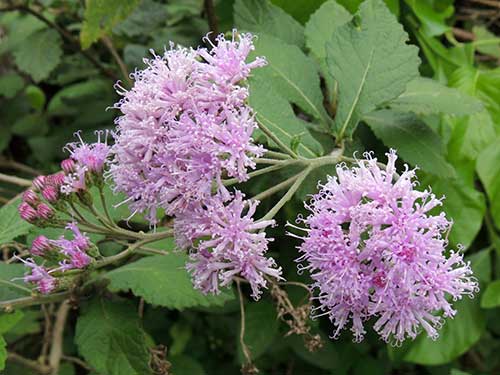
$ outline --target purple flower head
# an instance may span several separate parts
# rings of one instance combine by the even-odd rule
[[[42,235],[38,235],[33,241],[31,247],[31,254],[38,256],[43,256],[53,249],[53,247],[49,239]]]
[[[25,275],[23,279],[26,283],[30,283],[36,285],[36,288],[40,293],[45,294],[51,293],[53,291],[57,288],[57,279],[50,275],[51,271],[48,271],[45,267],[37,265],[31,258],[23,259],[17,256],[17,259],[23,262],[25,266],[30,267],[31,271],[29,274]]]
[[[87,186],[86,178],[86,174],[88,170],[85,166],[76,165],[74,172],[69,174],[65,176],[64,182],[60,189],[63,194],[68,195],[72,193],[75,193],[86,190]]]
[[[42,189],[41,193],[44,199],[51,203],[54,203],[58,200],[59,196],[59,191],[55,186],[49,185]]]
[[[37,218],[38,220],[38,214],[36,209],[34,208],[29,204],[25,202],[22,202],[18,207],[18,212],[21,218],[26,221],[30,223],[33,223]]]
[[[89,144],[84,142],[79,132],[75,133],[79,140],[79,142],[68,143],[65,148],[70,152],[70,156],[76,163],[82,167],[86,167],[89,172],[101,173],[102,172],[109,153],[110,148],[107,144],[107,138],[108,132],[98,131],[96,133],[98,138],[97,142]],[[103,139],[101,143],[101,135]]]
[[[219,193],[227,195],[221,181],[223,176],[234,177],[241,181],[247,180],[247,168],[255,168],[254,158],[261,156],[264,151],[263,147],[255,145],[251,135],[256,126],[252,110],[245,104],[248,94],[247,89],[239,82],[247,78],[251,69],[263,64],[262,58],[246,64],[247,53],[253,49],[252,36],[245,34],[230,41],[218,38],[219,44],[210,51],[202,48],[195,50],[172,46],[162,55],[146,61],[149,67],[133,74],[135,83],[130,92],[118,87],[123,98],[114,106],[124,114],[116,120],[118,126],[112,153],[112,159],[109,175],[114,181],[116,191],[126,193],[132,213],[145,212],[148,219],[155,224],[157,208],[163,208],[171,217],[180,214],[190,206],[210,199],[214,183]]]
[[[40,203],[37,207],[36,212],[38,217],[42,219],[47,220],[51,219],[54,215],[55,213],[53,209],[49,206],[44,203]]]
[[[192,273],[195,287],[206,293],[219,293],[219,286],[229,285],[234,276],[238,275],[248,280],[253,291],[252,296],[257,300],[261,293],[261,288],[265,288],[267,283],[264,277],[266,275],[276,278],[281,278],[281,270],[272,258],[265,258],[268,242],[272,240],[267,238],[262,230],[269,226],[274,224],[274,220],[259,221],[255,222],[253,217],[259,201],[245,201],[241,192],[237,191],[231,201],[225,203],[219,196],[215,196],[203,207],[193,208],[177,218],[174,223],[175,236],[179,245],[191,245],[196,251],[191,256],[191,262],[187,266],[188,270]]]
[[[70,240],[62,236],[57,240],[52,240],[51,243],[58,248],[61,253],[68,258],[61,262],[61,269],[62,271],[75,268],[84,268],[90,264],[92,259],[86,252],[91,247],[91,243],[88,237],[80,231],[76,224],[77,223],[68,223],[65,229],[71,230],[74,238]]]
[[[319,305],[314,312],[315,316],[327,315],[336,327],[332,336],[338,337],[342,329],[350,325],[356,342],[362,340],[365,333],[363,322],[369,318],[376,319],[373,328],[384,340],[399,343],[409,337],[414,339],[423,328],[431,338],[436,338],[444,317],[450,317],[456,314],[447,298],[460,299],[465,294],[471,296],[479,289],[469,265],[464,262],[461,254],[454,252],[447,258],[444,253],[447,245],[446,234],[452,226],[443,213],[433,217],[428,211],[442,203],[429,190],[419,191],[413,189],[417,183],[414,171],[406,169],[394,182],[397,154],[391,149],[385,169],[381,169],[374,158],[365,153],[367,160],[360,160],[351,170],[341,163],[336,169],[337,177],[329,177],[328,181],[305,207],[312,213],[302,220],[308,228],[299,249],[302,255],[299,259],[299,271],[307,270],[314,281],[313,285],[319,292]]]
[[[28,189],[23,193],[22,198],[23,202],[25,202],[31,205],[35,205],[38,204],[39,200],[39,198],[35,191]]]
[[[33,181],[33,186],[36,190],[40,191],[45,185],[46,176],[40,175],[42,176],[37,176]]]

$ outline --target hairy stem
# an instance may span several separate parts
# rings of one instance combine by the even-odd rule
[[[265,134],[273,141],[277,144],[279,148],[287,154],[296,159],[300,157],[288,146],[283,142],[268,128],[261,122],[258,122],[258,126],[261,131]]]
[[[59,375],[59,368],[63,352],[63,340],[64,330],[68,314],[71,308],[71,306],[68,300],[64,300],[61,304],[57,312],[52,335],[52,343],[51,350],[49,356],[49,365],[51,368],[51,375]]]
[[[24,187],[30,187],[32,186],[32,182],[33,181],[22,178],[1,173],[0,174],[0,181],[6,182],[12,184]]]

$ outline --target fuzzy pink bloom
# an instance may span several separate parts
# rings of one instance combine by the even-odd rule
[[[462,254],[452,251],[449,257],[444,256],[447,243],[446,236],[451,226],[444,213],[434,216],[428,212],[442,203],[429,190],[418,191],[413,188],[417,183],[414,171],[406,169],[394,182],[396,153],[392,151],[387,154],[388,161],[386,169],[381,169],[370,153],[351,170],[341,164],[336,167],[337,177],[330,177],[328,181],[306,206],[312,213],[302,221],[307,225],[306,234],[299,249],[303,255],[298,259],[300,272],[307,270],[314,281],[313,287],[319,290],[318,305],[314,312],[315,316],[327,315],[336,327],[332,336],[338,337],[342,329],[350,325],[356,342],[362,340],[365,333],[364,321],[370,318],[376,319],[373,328],[384,340],[399,343],[408,338],[415,338],[423,328],[433,340],[437,337],[444,318],[454,316],[455,312],[448,297],[454,300],[461,299],[463,295],[473,296],[479,289],[468,263],[464,263]]]
[[[63,260],[60,265],[61,265],[60,269],[63,271],[76,268],[84,268],[90,264],[92,259],[86,252],[87,252],[91,245],[89,238],[81,232],[75,223],[67,223],[66,229],[72,230],[73,239],[69,240],[62,236],[57,240],[52,240],[51,244],[57,248],[61,253],[67,257],[67,259]]]
[[[53,249],[53,246],[52,246],[50,241],[46,236],[40,235],[33,240],[31,247],[31,254],[38,256],[42,256],[46,255],[49,251]]]
[[[44,203],[40,203],[37,207],[36,212],[39,218],[46,220],[47,220],[51,219],[54,215],[55,213],[53,209],[49,206]]]
[[[136,82],[131,90],[127,91],[118,86],[119,92],[124,98],[115,106],[124,114],[117,119],[118,129],[112,149],[113,160],[110,169],[110,176],[114,181],[116,191],[126,193],[132,213],[143,212],[151,223],[156,223],[156,210],[163,207],[168,215],[174,216],[181,213],[193,204],[207,200],[211,197],[213,184],[221,194],[227,195],[221,181],[223,175],[243,181],[247,179],[247,169],[255,168],[254,158],[263,155],[264,147],[255,145],[251,136],[256,124],[252,111],[246,104],[248,90],[242,83],[250,73],[251,69],[265,64],[263,58],[247,63],[248,54],[253,48],[253,37],[248,34],[242,34],[228,42],[220,35],[217,44],[211,51],[201,48],[196,50],[173,46],[162,55],[146,61],[149,67],[132,75]]]
[[[174,223],[175,234],[178,245],[188,245],[195,250],[191,255],[191,262],[187,266],[188,270],[192,273],[195,287],[206,293],[219,293],[219,287],[228,285],[236,275],[242,277],[249,282],[252,289],[252,296],[257,300],[261,293],[261,289],[266,287],[267,283],[264,277],[266,275],[279,279],[281,275],[281,270],[272,258],[265,258],[268,242],[272,240],[266,237],[262,229],[274,224],[274,220],[259,221],[255,222],[253,217],[259,201],[245,201],[241,192],[237,191],[230,202],[225,202],[218,196],[213,197],[204,207],[193,208],[177,218]]]
[[[37,265],[31,258],[25,260],[21,258],[17,257],[17,259],[23,262],[25,266],[31,268],[30,274],[25,275],[23,279],[26,283],[30,283],[36,285],[36,289],[43,294],[48,294],[54,291],[57,287],[57,279],[50,275],[50,271],[48,271],[45,267]]]
[[[25,202],[22,202],[18,207],[18,211],[21,218],[26,221],[30,223],[33,223],[38,217],[37,211],[29,204]]]
[[[75,133],[79,140],[79,142],[68,143],[65,148],[70,152],[70,157],[79,165],[86,168],[90,172],[102,173],[102,172],[109,153],[110,148],[107,144],[107,132],[97,131],[96,133],[98,138],[96,143],[85,143],[81,137],[79,132]]]

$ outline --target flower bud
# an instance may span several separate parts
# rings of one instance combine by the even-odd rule
[[[32,183],[35,189],[39,191],[45,186],[46,180],[46,176],[40,175],[42,176],[37,176],[33,181]]]
[[[67,174],[68,174],[74,171],[75,167],[75,163],[73,159],[69,158],[62,160],[61,165],[62,170]]]
[[[52,246],[49,239],[43,235],[39,235],[33,240],[31,248],[31,254],[39,256],[45,256],[52,248]]]
[[[42,191],[42,195],[44,199],[51,203],[55,203],[58,199],[59,195],[59,191],[58,190],[55,186],[49,185],[50,186],[46,186]]]
[[[37,210],[36,212],[40,218],[47,220],[51,219],[54,215],[54,210],[49,206],[44,203],[40,203],[37,208]]]
[[[57,173],[47,176],[47,181],[46,183],[55,187],[58,189],[59,189],[64,182],[65,180],[65,176],[64,172],[57,172]]]
[[[36,205],[39,201],[38,195],[36,194],[34,190],[28,189],[23,193],[22,198],[23,201],[29,204]]]
[[[25,202],[22,202],[18,207],[18,211],[21,218],[26,221],[30,223],[32,223],[38,218],[38,214],[37,212],[32,206]]]

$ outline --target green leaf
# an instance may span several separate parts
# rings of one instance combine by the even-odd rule
[[[381,0],[367,0],[361,6],[355,18],[349,23],[337,28],[326,48],[328,65],[331,73],[338,83],[339,87],[339,100],[335,124],[335,129],[338,137],[351,136],[362,116],[374,110],[378,105],[395,98],[405,91],[407,83],[418,76],[418,66],[420,62],[417,47],[405,44],[409,37]]]
[[[311,14],[315,12],[326,0],[296,0],[292,1],[286,0],[271,0],[272,3],[281,8],[291,15],[302,24],[305,24],[309,18]]]
[[[456,89],[447,87],[434,80],[428,78],[420,77],[409,82],[404,93],[389,103],[390,108],[403,112],[408,111],[421,115],[436,114],[440,113],[459,116],[472,114],[481,111],[483,108],[481,101],[473,97],[463,93]]]
[[[47,25],[37,18],[29,14],[22,14],[18,12],[10,12],[8,13],[4,13],[3,17],[1,18],[2,28],[6,29],[6,36],[2,38],[2,43],[0,43],[0,55],[1,55],[7,52],[12,52],[22,45],[28,37],[39,30],[47,29]]]
[[[454,8],[452,4],[443,9],[436,9],[432,6],[437,2],[425,0],[404,0],[411,8],[417,17],[421,22],[423,31],[426,35],[433,36],[443,35],[446,32],[451,30],[451,27],[446,24],[446,19],[452,16],[454,12]]]
[[[265,79],[257,77],[252,77],[250,81],[250,96],[249,100],[251,107],[255,110],[257,120],[271,130],[281,141],[290,146],[291,146],[298,137],[301,140],[297,147],[297,152],[301,155],[307,157],[314,157],[320,155],[322,151],[321,145],[311,134],[308,130],[308,123],[296,117],[291,106],[287,100],[279,95],[269,83]]]
[[[496,42],[492,43],[493,40],[494,42],[496,37],[494,33],[489,32],[487,28],[483,26],[474,26],[472,30],[473,33],[476,37],[474,44],[476,48],[480,53],[500,58],[500,43],[497,39]]]
[[[110,33],[114,26],[128,17],[132,13],[141,0],[87,0],[84,15],[84,20],[80,35],[80,41],[83,49],[86,49],[103,36]]]
[[[495,280],[488,285],[482,296],[481,301],[481,308],[492,308],[500,306],[500,280]]]
[[[14,134],[26,137],[39,136],[43,136],[48,132],[49,128],[46,117],[41,114],[36,113],[34,114],[29,114],[17,120],[13,125],[11,130],[13,134]]]
[[[495,140],[496,136],[495,126],[488,111],[484,110],[476,114],[456,119],[450,119],[448,120],[452,127],[451,135],[448,145],[448,151],[449,159],[456,165],[465,160],[473,161],[477,159],[478,155]]]
[[[154,1],[150,0],[142,0],[139,5],[124,21],[119,23],[113,30],[114,33],[124,35],[131,37],[150,34],[157,28],[165,24],[167,16],[167,14],[165,6]]]
[[[37,111],[42,111],[46,101],[46,97],[45,94],[42,89],[41,90],[38,86],[32,85],[30,85],[26,87],[25,91],[25,95],[32,108],[36,110]]]
[[[491,257],[491,248],[487,248],[482,250],[467,257],[466,256],[466,261],[470,261],[470,265],[474,275],[480,282],[487,283],[491,281],[492,266]]]
[[[445,196],[443,203],[442,209],[446,214],[448,219],[453,220],[453,225],[449,237],[450,241],[453,246],[462,245],[467,249],[475,238],[481,228],[485,210],[485,202],[483,194],[458,179],[441,179],[436,177],[422,179],[421,184],[422,188],[430,184],[432,188],[432,192],[438,197]]]
[[[183,309],[198,306],[222,305],[227,301],[234,298],[231,291],[223,290],[219,296],[204,295],[199,291],[194,289],[188,272],[185,268],[188,257],[183,254],[170,254],[166,255],[159,255],[147,257],[114,270],[105,275],[110,281],[109,289],[113,291],[124,290],[130,290],[137,296],[143,297],[145,301],[151,304],[163,306],[176,309]]]
[[[145,334],[141,327],[135,305],[117,300],[112,301],[99,297],[95,297],[83,308],[76,325],[75,342],[80,353],[91,366],[100,373],[108,375],[141,375],[152,374],[149,365],[149,352],[145,340]]]
[[[31,293],[31,291],[22,279],[26,270],[26,269],[22,264],[16,263],[12,263],[8,264],[0,261],[0,301],[5,301],[22,297],[29,296]]]
[[[0,244],[4,244],[10,241],[15,239],[20,236],[28,234],[32,226],[32,225],[21,219],[18,212],[17,207],[20,202],[20,199],[16,199],[16,200],[0,208]]]
[[[0,370],[2,370],[5,368],[5,364],[7,357],[8,354],[6,348],[7,344],[4,339],[3,336],[0,335]]]
[[[305,112],[321,122],[324,128],[327,128],[330,121],[326,112],[323,106],[323,96],[320,87],[320,82],[318,73],[314,63],[298,47],[287,44],[271,36],[263,35],[255,41],[255,47],[254,56],[265,56],[268,63],[265,67],[257,69],[252,75],[258,77],[268,82],[279,95],[298,106]]]
[[[486,191],[487,196],[490,203],[490,210],[494,221],[497,227],[500,228],[500,137],[497,140],[479,154],[476,166],[476,170],[483,185]]]
[[[403,159],[427,172],[434,174],[438,176],[447,178],[456,176],[453,167],[446,161],[444,156],[445,150],[440,138],[433,130],[411,113],[402,113],[389,110],[381,110],[370,113],[362,118],[371,128],[377,137],[383,141],[386,146],[396,149],[398,153]]]
[[[51,72],[55,69],[61,60],[62,52],[62,41],[60,35],[54,30],[50,29],[46,29],[37,32],[31,35],[18,46],[14,52],[14,59],[19,69],[30,75],[34,81],[38,82],[48,77]]]
[[[0,78],[0,96],[3,96],[7,98],[12,98],[22,89],[24,85],[24,81],[22,77],[15,73],[9,73],[3,74]]]
[[[238,29],[252,32],[260,35],[265,34],[271,35],[282,40],[287,43],[303,47],[304,43],[304,33],[303,26],[299,24],[296,20],[280,8],[274,5],[267,0],[236,0],[234,4],[234,22]]]
[[[329,0],[324,3],[310,18],[305,27],[306,46],[312,53],[318,61],[326,66],[326,43],[330,41],[336,28],[343,25],[351,20],[352,18],[351,14],[343,7],[333,0]]]
[[[407,361],[423,365],[438,365],[447,363],[451,361],[467,351],[473,345],[478,341],[485,329],[485,320],[483,311],[480,308],[478,298],[472,300],[466,297],[464,299],[456,303],[454,307],[457,311],[456,316],[452,319],[448,318],[440,332],[439,338],[434,342],[423,333],[411,344],[404,358]]]
[[[250,352],[252,359],[256,359],[264,353],[272,344],[274,339],[278,333],[279,323],[275,306],[271,302],[265,301],[259,301],[259,302],[247,304],[245,307],[245,330],[244,341]],[[240,363],[244,363],[245,360],[238,334],[237,336],[238,356]]]
[[[329,71],[326,60],[326,43],[331,39],[335,29],[351,20],[352,16],[346,9],[333,0],[329,0],[324,3],[311,17],[307,24],[305,29],[306,45],[309,50],[318,63],[323,77],[325,78],[328,94],[328,98],[331,103],[334,99],[336,85],[334,79]]]

